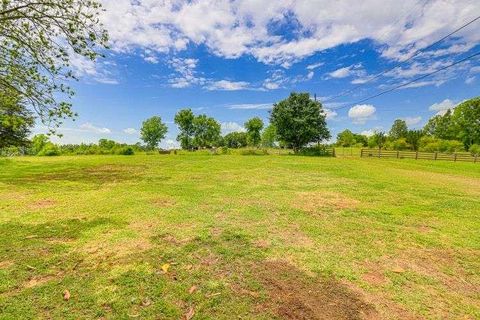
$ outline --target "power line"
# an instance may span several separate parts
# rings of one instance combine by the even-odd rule
[[[360,84],[354,87],[323,101],[321,102],[327,102],[343,96],[356,90],[368,83],[372,81],[377,79],[386,73],[409,61],[418,56],[421,52],[429,49],[433,47],[449,37],[470,25],[480,19],[480,16],[477,17],[446,35],[445,36],[426,47],[415,51],[414,54],[405,60],[395,64],[394,66],[390,68],[385,70],[371,78]]]
[[[373,95],[358,101],[352,104],[336,108],[330,110],[338,110],[354,106],[385,94],[409,85],[413,83],[428,77],[432,75],[454,66],[458,64],[462,63],[475,57],[480,55],[480,51],[469,56],[457,61],[443,67],[437,70],[416,78],[412,80],[402,84],[396,86],[389,89]]]

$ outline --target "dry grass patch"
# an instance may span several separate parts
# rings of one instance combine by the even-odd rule
[[[168,208],[172,207],[176,205],[176,202],[172,199],[163,197],[161,198],[156,198],[152,200],[152,202],[156,207],[163,208]]]
[[[49,199],[41,199],[43,200],[38,200],[33,202],[28,205],[28,208],[31,210],[35,210],[46,209],[54,207],[57,203],[55,200]]]
[[[372,305],[365,302],[360,294],[353,292],[345,285],[333,279],[325,279],[317,277],[311,277],[305,274],[294,266],[285,261],[275,260],[265,262],[256,272],[258,279],[268,292],[268,298],[264,307],[268,309],[272,309],[277,316],[283,319],[295,319],[297,320],[306,319],[378,319],[378,314]]]
[[[293,200],[292,206],[298,209],[311,213],[323,212],[330,209],[339,210],[356,209],[360,205],[360,201],[346,196],[341,193],[328,191],[315,191],[313,192],[300,192]]]

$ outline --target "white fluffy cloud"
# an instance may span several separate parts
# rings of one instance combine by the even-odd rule
[[[231,109],[271,109],[273,105],[272,103],[253,103],[249,104],[236,104],[228,105],[228,108]]]
[[[455,1],[437,0],[422,2],[415,0],[398,1],[394,0],[366,0],[360,2],[356,0],[334,1],[322,0],[270,1],[267,7],[263,1],[239,0],[205,0],[201,1],[155,0],[101,0],[106,10],[101,19],[109,31],[113,48],[119,51],[132,52],[136,50],[144,51],[146,59],[152,62],[156,61],[154,53],[178,52],[186,49],[188,45],[204,45],[213,53],[222,57],[233,58],[248,54],[265,63],[280,64],[287,67],[296,61],[320,51],[340,45],[354,42],[364,39],[373,39],[384,57],[397,60],[404,59],[417,49],[425,47],[440,37],[452,31],[473,18],[480,8],[480,2],[472,0]],[[450,42],[450,48],[442,48],[451,52],[464,52],[480,40],[480,35],[475,28],[466,28],[457,34],[456,40]],[[285,24],[292,16],[296,19],[296,37],[287,38],[271,29],[272,23]]]
[[[348,117],[351,118],[353,123],[358,124],[363,124],[367,121],[373,119],[375,115],[376,109],[373,105],[365,104],[361,104],[363,105],[356,105],[349,109],[348,113]]]
[[[79,124],[79,129],[80,129],[84,131],[89,132],[100,134],[109,134],[113,132],[108,128],[95,126],[94,125],[88,122],[80,125]]]
[[[414,117],[405,117],[403,120],[406,122],[407,126],[414,126],[418,124],[422,121],[422,117],[421,116],[418,116]]]
[[[231,132],[244,132],[246,131],[244,127],[239,124],[235,122],[223,122],[222,124],[221,122],[221,127],[222,133],[223,135],[227,134]]]
[[[446,99],[442,101],[437,103],[432,104],[429,108],[430,111],[434,111],[438,114],[440,115],[444,114],[447,110],[452,109],[456,106],[456,103],[449,99]]]
[[[333,119],[339,114],[335,111],[327,108],[324,108],[324,110],[326,115],[326,119],[329,120]]]
[[[138,133],[138,131],[136,129],[132,128],[127,128],[123,130],[123,132],[130,135],[134,135]]]
[[[249,88],[249,83],[244,81],[236,81],[222,80],[218,80],[220,81],[215,81],[211,83],[207,86],[207,90],[221,90],[230,91],[245,90]]]

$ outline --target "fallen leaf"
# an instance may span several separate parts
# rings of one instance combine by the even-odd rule
[[[163,272],[163,273],[167,273],[170,266],[170,264],[166,263],[167,264],[163,264],[161,267],[161,268]]]
[[[143,298],[141,305],[142,303],[142,306],[146,307],[150,305],[151,305],[152,302],[151,301],[149,298],[145,298],[144,300]]]
[[[71,296],[69,291],[70,290],[66,289],[63,294],[63,298],[66,302],[67,301],[69,300]]]
[[[193,305],[184,316],[184,320],[189,320],[193,318],[195,314],[195,311]]]
[[[197,286],[195,285],[194,285],[189,289],[189,293],[192,294],[197,290]]]

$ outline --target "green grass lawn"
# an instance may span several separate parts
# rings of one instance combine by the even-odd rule
[[[284,156],[194,155],[97,156],[0,159],[0,319],[242,319],[417,319],[480,319],[480,164],[405,160]],[[66,289],[71,298],[64,299]]]

